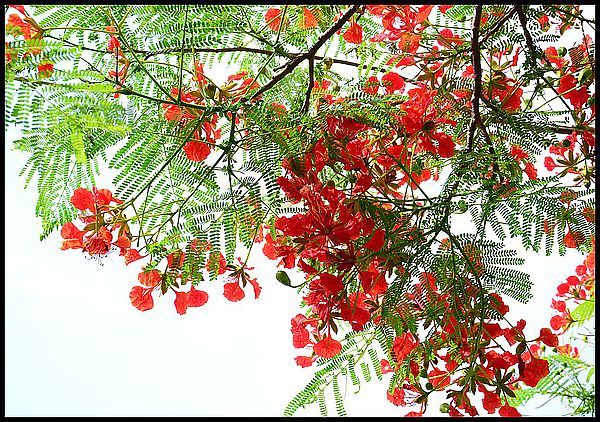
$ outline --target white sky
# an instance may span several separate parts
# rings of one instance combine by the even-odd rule
[[[208,303],[200,308],[191,308],[182,317],[175,312],[172,296],[155,298],[155,308],[142,314],[130,304],[128,294],[145,259],[125,267],[117,253],[104,261],[104,267],[85,259],[79,250],[60,251],[61,237],[55,232],[45,241],[39,242],[40,221],[34,217],[36,196],[35,185],[24,191],[24,179],[17,177],[27,157],[10,149],[17,132],[11,129],[5,133],[5,272],[5,415],[13,416],[281,416],[287,403],[311,379],[313,370],[297,367],[293,358],[303,353],[292,346],[289,320],[299,312],[299,295],[275,281],[275,261],[268,261],[255,247],[254,272],[263,288],[260,299],[254,300],[249,291],[242,302],[231,303],[222,296],[222,281],[204,283],[203,287],[210,295]],[[516,305],[510,302],[512,319],[526,318],[528,338],[535,337],[550,318],[550,302],[557,287],[583,259],[570,250],[565,257],[547,257],[529,253],[523,270],[532,274],[534,299],[527,305]],[[349,416],[402,416],[408,411],[388,403],[385,396],[390,374],[382,381],[362,382],[361,392],[355,395],[353,386],[348,387],[345,404]],[[553,414],[561,407],[547,406],[528,414]],[[318,416],[316,404],[296,415]],[[440,401],[431,404],[431,415],[436,415]],[[302,276],[288,271],[294,284]],[[330,415],[336,414],[331,405]]]

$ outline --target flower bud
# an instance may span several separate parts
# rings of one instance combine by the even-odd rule
[[[291,287],[291,281],[289,277],[285,271],[279,270],[276,274],[276,279],[281,283],[286,286]]]

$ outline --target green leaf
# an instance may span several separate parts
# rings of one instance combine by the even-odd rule
[[[589,319],[594,315],[595,309],[595,301],[585,301],[577,306],[571,313],[571,315],[576,322],[581,323]]]
[[[76,130],[71,133],[70,139],[71,145],[75,153],[76,160],[78,164],[85,164],[86,160],[85,149],[83,139],[83,134],[80,130]]]

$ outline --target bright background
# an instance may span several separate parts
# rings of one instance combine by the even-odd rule
[[[35,216],[35,179],[27,190],[23,189],[24,179],[17,176],[28,157],[11,149],[12,141],[20,135],[12,127],[5,134],[5,416],[281,416],[287,403],[312,377],[313,368],[303,369],[295,365],[293,358],[303,352],[293,348],[289,320],[299,312],[299,295],[275,281],[276,263],[263,257],[259,247],[250,262],[263,289],[258,301],[249,294],[241,302],[231,303],[222,296],[222,281],[202,285],[211,297],[202,308],[190,308],[183,317],[174,312],[173,295],[155,298],[155,308],[142,314],[130,304],[128,295],[145,260],[125,266],[117,253],[103,260],[102,265],[86,259],[79,250],[60,251],[61,239],[57,231],[40,243],[41,223]],[[509,300],[512,320],[527,319],[526,336],[535,338],[551,317],[550,302],[558,286],[582,260],[582,255],[569,250],[567,256],[546,257],[524,252],[527,262],[522,269],[532,275],[534,299],[526,306]],[[381,381],[362,382],[360,394],[354,395],[355,387],[349,386],[346,392],[346,410],[350,416],[402,416],[408,411],[387,402],[386,391],[391,373]],[[520,410],[525,415],[558,415],[564,412],[558,400],[540,409],[531,406]],[[315,404],[296,415],[317,416],[319,411]],[[428,416],[437,415],[440,401],[431,400]],[[109,180],[98,178],[98,186],[112,188]],[[288,271],[295,285],[301,275]],[[594,351],[584,350],[581,355],[588,355]]]

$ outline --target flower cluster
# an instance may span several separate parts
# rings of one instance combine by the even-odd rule
[[[560,284],[557,288],[556,298],[552,300],[551,308],[559,313],[551,317],[550,322],[550,327],[555,331],[561,334],[568,330],[575,321],[567,304],[569,302],[576,305],[588,300],[593,300],[595,293],[595,243],[592,241],[593,247],[592,251],[587,256],[582,265],[576,266],[576,274],[567,277],[566,281]],[[573,354],[577,354],[576,347]]]
[[[79,188],[75,190],[70,200],[71,204],[78,210],[83,212],[79,217],[80,221],[85,224],[84,228],[79,230],[73,222],[68,222],[63,225],[60,232],[63,239],[61,250],[72,249],[80,249],[92,256],[105,256],[112,250],[120,249],[120,256],[124,256],[126,265],[141,258],[139,251],[131,247],[131,236],[128,224],[119,207],[111,206],[111,203],[122,204],[121,200],[114,198],[108,189],[98,189],[94,186],[91,191],[84,188]],[[112,233],[116,231],[116,236]]]
[[[116,29],[112,26],[107,26],[106,29],[110,34],[107,44],[107,51],[113,54],[114,58],[115,68],[107,73],[107,77],[115,81],[115,88],[120,90],[125,82],[129,68],[130,62],[124,54],[119,41],[114,34],[116,33]],[[118,98],[120,94],[116,92],[113,98]]]
[[[29,16],[23,5],[8,5],[13,9],[19,12],[19,14],[12,13],[8,17],[5,27],[5,33],[17,37],[22,36],[25,41],[29,41],[29,47],[26,52],[21,55],[21,60],[26,64],[25,59],[29,54],[34,55],[38,55],[42,53],[42,48],[35,48],[42,43],[43,35],[43,30],[33,18]],[[44,57],[38,61],[37,70],[38,77],[41,79],[50,77],[54,71],[54,64],[48,57]],[[12,44],[5,40],[5,65],[10,66],[16,63],[19,58],[18,50],[11,45]]]
[[[548,152],[552,155],[544,157],[544,165],[548,171],[555,171],[561,176],[572,174],[577,185],[582,185],[589,187],[594,177],[594,166],[595,136],[593,128],[595,121],[595,93],[590,96],[590,86],[595,80],[592,69],[593,61],[589,54],[589,47],[593,42],[587,34],[579,45],[569,50],[569,57],[565,48],[548,47],[545,51],[545,56],[554,69],[558,82],[557,92],[573,106],[573,115],[577,123],[577,127],[561,141],[550,146]]]

